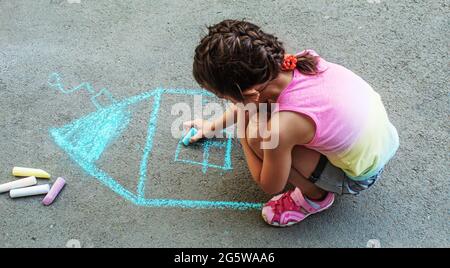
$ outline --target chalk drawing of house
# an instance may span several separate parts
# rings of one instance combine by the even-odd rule
[[[92,96],[91,100],[98,110],[61,127],[51,128],[49,132],[55,143],[71,157],[83,170],[122,197],[140,206],[163,207],[241,209],[256,209],[262,206],[258,203],[204,200],[168,199],[153,199],[145,197],[145,185],[151,169],[148,165],[148,160],[153,150],[153,140],[158,124],[158,117],[163,95],[171,94],[180,95],[196,95],[213,96],[204,90],[186,89],[170,89],[158,88],[117,102],[105,88],[97,92],[86,82],[71,90],[65,90],[57,73],[50,75],[49,85],[65,93],[69,93],[83,89],[88,91]],[[119,137],[122,132],[128,127],[132,115],[130,107],[152,99],[153,106],[148,122],[147,138],[141,161],[137,189],[130,190],[121,185],[118,181],[96,165],[96,161],[100,159],[103,153],[109,144]],[[174,161],[201,166],[204,174],[208,168],[217,168],[225,170],[231,170],[231,138],[228,137],[222,141],[207,141],[203,143],[203,161],[195,161],[180,158],[181,140],[177,147]],[[224,149],[224,160],[223,165],[213,165],[208,162],[209,150],[212,146]],[[100,105],[96,98],[103,95],[111,99],[111,103],[108,107]]]

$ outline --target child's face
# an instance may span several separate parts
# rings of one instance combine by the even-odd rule
[[[243,104],[253,103],[257,104],[260,103],[260,93],[269,85],[270,81],[269,81],[262,84],[255,85],[255,86],[245,90],[242,92],[244,97]],[[224,95],[219,93],[215,91],[211,91],[216,93],[214,94],[219,98],[227,100],[233,103],[234,104],[241,103],[241,101],[239,101],[230,96]]]
[[[260,101],[259,97],[261,92],[269,85],[271,81],[264,82],[266,83],[255,85],[255,86],[245,90],[243,92],[244,101],[243,102],[244,104],[253,103],[257,104],[261,102]],[[202,87],[209,91],[214,93],[218,98],[224,99],[233,103],[234,104],[241,103],[241,101],[239,101],[230,96],[224,95],[208,86],[204,86]]]
[[[262,84],[259,84],[249,89],[243,91],[244,99],[244,104],[253,103],[258,104],[262,102],[261,97],[260,99],[261,92],[265,90],[268,86],[270,83],[270,81],[269,81]]]

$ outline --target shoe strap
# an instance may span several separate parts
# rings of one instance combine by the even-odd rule
[[[291,193],[291,197],[292,199],[296,204],[297,205],[301,207],[310,213],[317,211],[317,209],[311,206],[305,199],[300,189],[298,188],[297,188]]]

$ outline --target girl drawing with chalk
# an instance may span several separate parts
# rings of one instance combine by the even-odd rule
[[[390,122],[380,97],[363,79],[344,67],[324,60],[314,50],[305,50],[295,54],[287,54],[282,43],[273,35],[263,32],[258,26],[244,21],[226,20],[208,28],[209,32],[201,41],[195,51],[193,73],[196,80],[203,88],[235,104],[220,118],[212,122],[199,119],[185,123],[186,128],[194,127],[199,130],[189,141],[194,142],[224,128],[227,122],[242,123],[245,127],[245,135],[239,137],[253,180],[268,194],[279,194],[289,182],[295,189],[273,197],[262,209],[262,217],[270,225],[284,227],[300,222],[310,215],[323,211],[332,205],[336,195],[349,194],[355,195],[369,188],[379,179],[384,167],[397,151],[399,144],[398,132]],[[277,106],[272,113],[267,126],[262,132],[259,118],[253,121],[254,114],[239,120],[240,103],[270,104],[275,102]],[[273,148],[264,148],[260,145],[274,136],[278,137],[278,145]]]

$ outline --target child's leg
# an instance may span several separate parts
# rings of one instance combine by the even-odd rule
[[[292,152],[292,166],[289,181],[292,184],[296,187],[300,188],[307,198],[319,200],[325,197],[328,192],[320,188],[308,179],[314,171],[318,163],[320,158],[320,154],[316,151],[307,148],[303,146],[295,146]]]
[[[320,153],[302,146],[295,146],[292,152],[292,165],[289,177],[289,182],[300,189],[305,196],[311,199],[322,199],[327,193],[326,191],[320,188],[308,179],[314,171],[320,159]],[[257,131],[257,124],[253,123],[249,123],[247,126],[247,141],[249,146],[262,161],[263,159],[263,151],[261,147],[262,138],[248,138],[251,137],[257,137],[257,135],[250,135],[252,131]],[[255,132],[251,134],[255,134]]]

